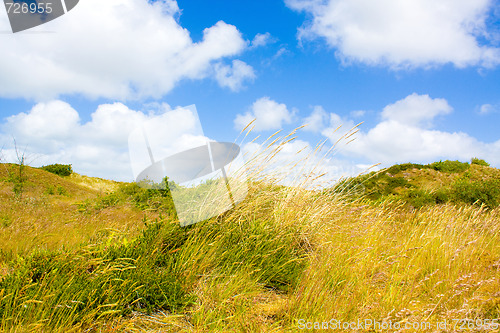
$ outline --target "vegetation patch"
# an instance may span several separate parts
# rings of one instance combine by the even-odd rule
[[[437,171],[448,173],[457,173],[466,171],[470,166],[470,164],[466,162],[454,161],[447,160],[445,161],[441,161],[432,163],[428,165],[431,168]]]
[[[50,164],[52,165],[43,166],[39,169],[64,177],[70,176],[73,172],[72,167],[71,165],[57,164]]]
[[[471,164],[473,164],[483,166],[487,166],[487,167],[491,165],[483,159],[476,158],[472,158],[471,160]]]
[[[182,276],[176,273],[173,267],[176,254],[168,250],[176,244],[169,243],[169,239],[178,242],[176,237],[165,239],[160,232],[164,224],[154,223],[148,225],[141,236],[130,243],[100,247],[87,247],[74,253],[48,252],[39,252],[16,260],[12,265],[15,273],[5,276],[0,282],[0,317],[6,328],[28,323],[45,322],[47,326],[53,328],[85,322],[104,317],[129,314],[133,311],[148,313],[160,310],[171,311],[187,306],[192,300],[182,287]]]

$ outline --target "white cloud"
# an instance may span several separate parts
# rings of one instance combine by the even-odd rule
[[[364,110],[354,110],[356,111],[351,111],[350,113],[351,117],[356,118],[358,118],[363,117],[366,113],[366,111]]]
[[[473,157],[483,158],[496,166],[500,166],[500,141],[489,143],[483,142],[463,132],[447,132],[432,128],[432,122],[437,116],[449,114],[452,110],[445,99],[431,98],[427,95],[412,94],[403,99],[385,107],[381,113],[381,121],[375,126],[367,131],[361,131],[356,134],[356,139],[342,149],[343,154],[352,158],[361,159],[374,163],[381,163],[387,166],[395,163],[414,162],[420,162],[427,163],[443,159],[458,159],[466,162]],[[340,135],[333,135],[325,131],[321,132],[334,143]],[[332,123],[337,124],[343,120],[337,115],[332,116]]]
[[[269,44],[274,42],[275,40],[271,35],[269,32],[267,32],[263,34],[259,33],[255,36],[251,43],[251,47],[254,48],[265,46]]]
[[[175,18],[180,13],[175,0],[166,0],[153,2],[142,0],[84,0],[65,16],[34,29],[40,31],[51,31],[55,33],[29,33],[5,34],[1,36],[2,51],[0,55],[0,96],[31,98],[46,100],[64,94],[81,94],[92,98],[129,99],[147,97],[157,98],[169,92],[181,79],[200,79],[211,76],[213,63],[242,52],[247,46],[237,28],[221,21],[203,31],[203,40],[194,43],[188,31],[179,25]],[[9,30],[7,15],[0,15],[0,30]]]
[[[445,115],[451,113],[452,109],[448,104],[446,100],[437,98],[433,99],[426,95],[419,95],[415,93],[393,104],[391,104],[385,107],[381,115],[383,120],[393,120],[403,124],[414,126],[421,126],[430,127],[432,120],[436,118],[439,115]]]
[[[288,53],[290,52],[284,47],[281,47],[275,54],[273,57],[273,60],[275,60],[279,58]]]
[[[159,129],[150,133],[151,147],[157,156],[161,153],[154,144],[160,141],[156,135],[168,135],[177,139],[166,141],[180,149],[190,143],[198,143],[203,139],[205,143],[207,138],[194,137],[185,133],[194,131],[202,134],[201,126],[197,126],[196,119],[186,118],[185,114],[181,109],[171,110],[169,106],[165,104],[159,105],[155,112],[146,113],[129,109],[126,105],[119,103],[99,105],[91,115],[91,121],[83,123],[79,117],[78,112],[65,102],[56,100],[50,102],[37,104],[28,112],[15,115],[8,117],[4,123],[0,125],[0,145],[6,158],[11,161],[15,160],[13,148],[13,137],[18,146],[35,156],[33,166],[56,163],[63,163],[72,164],[76,172],[110,179],[132,181],[133,177],[128,143],[129,135],[139,124],[154,119],[153,123],[174,124],[169,130]]]
[[[175,152],[168,149],[179,151],[204,143],[207,139],[203,134],[198,118],[185,112],[190,107],[172,110],[167,104],[158,104],[154,106],[155,110],[147,112],[133,110],[121,103],[103,104],[98,106],[88,122],[83,122],[74,108],[66,102],[56,100],[45,103],[37,103],[31,110],[8,117],[0,127],[0,153],[9,161],[15,161],[12,137],[16,139],[17,145],[22,149],[27,148],[28,156],[34,157],[32,166],[56,163],[72,164],[75,171],[83,174],[117,180],[132,181],[134,175],[150,162],[148,155],[133,149],[129,151],[130,137],[131,132],[136,129],[138,124],[148,124],[146,129],[152,153],[156,160]],[[260,169],[265,174],[270,174],[280,179],[282,184],[295,185],[303,184],[306,175],[328,173],[316,182],[307,181],[304,185],[311,186],[318,184],[326,185],[343,176],[356,174],[364,170],[352,162],[327,156],[320,152],[314,153],[315,149],[307,141],[295,140],[281,146],[271,162],[262,160],[260,164],[254,162],[254,169]],[[265,120],[272,124],[278,123],[290,116],[285,105],[276,103],[268,98],[261,98],[255,102],[252,108],[257,113],[277,112],[279,117]],[[265,147],[255,143],[248,143],[241,148],[248,156],[260,151]],[[268,151],[278,148],[275,143]],[[167,147],[161,142],[172,143]]]
[[[17,115],[8,117],[6,120],[7,122],[5,126],[10,128],[12,132],[21,137],[36,140],[42,139],[49,140],[56,140],[70,136],[75,128],[79,125],[80,120],[78,112],[72,108],[69,104],[61,101],[53,101],[48,103],[41,103],[34,106],[29,113],[21,113]]]
[[[373,1],[369,0],[286,0],[287,6],[298,11],[305,11],[312,15],[312,20],[299,29],[299,39],[306,39],[320,37],[325,39],[329,46],[336,48],[338,57],[345,62],[355,61],[371,65],[387,65],[393,68],[424,67],[451,63],[458,67],[475,66],[491,67],[500,64],[500,49],[480,42],[493,38],[486,24],[486,19],[494,3],[490,0],[440,0],[410,0],[406,1],[394,0]]]
[[[216,64],[214,68],[216,73],[215,75],[216,79],[220,86],[228,88],[232,91],[237,91],[241,90],[245,81],[252,81],[256,78],[253,68],[249,65],[242,61],[234,59],[231,66],[224,65],[220,63]]]
[[[495,113],[499,112],[500,108],[498,105],[486,104],[484,104],[479,107],[479,114],[484,115]]]
[[[405,124],[392,120],[388,120],[380,123],[366,133],[361,133],[348,149],[351,152],[355,153],[361,157],[365,157],[372,161],[379,161],[385,164],[389,164],[405,162],[418,161],[429,162],[442,159],[455,159],[468,160],[472,157],[480,154],[484,144],[465,133],[452,133],[435,130],[429,130],[422,128]]]
[[[266,66],[270,66],[273,62],[287,55],[290,55],[291,53],[287,48],[283,46],[279,48],[273,56],[264,60],[263,60],[262,64]]]
[[[317,132],[321,131],[324,127],[325,123],[328,119],[328,115],[322,106],[314,106],[313,111],[308,117],[304,118],[303,125],[308,125],[302,129],[305,131],[316,132]]]
[[[278,103],[268,97],[262,97],[253,103],[249,111],[244,114],[238,114],[235,119],[234,122],[236,129],[241,130],[247,126],[251,121],[255,119],[255,122],[251,125],[254,126],[254,131],[276,130],[282,128],[283,124],[291,124],[294,113],[289,111],[285,104]]]

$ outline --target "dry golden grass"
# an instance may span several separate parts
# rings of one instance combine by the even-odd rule
[[[346,204],[302,193],[301,201],[285,199],[299,193],[290,193],[278,199],[273,192],[274,203],[266,213],[270,227],[293,221],[300,223],[303,231],[301,238],[310,251],[307,266],[295,290],[287,294],[264,288],[246,275],[236,275],[223,279],[206,276],[197,279],[195,291],[198,303],[189,312],[176,314],[160,313],[148,316],[138,315],[98,326],[102,331],[113,332],[112,325],[120,331],[137,332],[155,332],[159,330],[167,332],[300,332],[297,323],[299,319],[322,322],[336,319],[345,322],[361,319],[383,320],[402,323],[430,322],[435,332],[437,322],[448,320],[448,332],[453,332],[453,320],[462,319],[479,320],[499,318],[500,314],[500,210],[488,211],[473,207],[435,206],[414,211],[395,204],[383,204],[377,207],[360,204]],[[253,200],[243,209],[252,209]],[[257,201],[263,197],[261,192]]]
[[[26,167],[26,177],[24,189],[21,195],[14,194],[12,184],[6,180],[9,174],[8,169],[15,166],[1,165],[0,174],[0,206],[0,249],[3,256],[0,261],[14,257],[18,254],[27,253],[36,249],[43,250],[68,250],[99,239],[103,236],[107,237],[112,233],[119,233],[131,237],[139,231],[143,225],[142,220],[145,215],[152,217],[158,215],[142,212],[128,204],[104,208],[88,214],[81,206],[87,200],[97,200],[105,190],[115,189],[117,182],[105,181],[88,177],[76,176],[69,178],[65,178],[37,169]],[[88,185],[82,187],[83,182]]]
[[[110,193],[117,190],[120,185],[120,182],[109,180],[104,179],[96,177],[91,177],[74,173],[69,176],[69,180],[76,184],[98,191],[101,194],[106,193]]]
[[[369,318],[380,320],[385,319],[395,321],[427,321],[436,322],[444,319],[479,318],[498,318],[500,307],[500,273],[497,267],[500,259],[499,237],[500,226],[499,211],[486,212],[470,207],[460,209],[452,206],[439,206],[427,208],[414,212],[390,205],[373,208],[363,207],[356,210],[349,208],[330,220],[322,235],[323,241],[318,247],[296,293],[292,297],[289,309],[291,318],[307,318],[311,320],[322,321],[334,318],[345,321]]]

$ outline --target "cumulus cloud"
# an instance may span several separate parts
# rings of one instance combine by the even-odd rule
[[[500,106],[499,105],[485,104],[484,104],[479,107],[479,114],[483,115],[487,115],[492,113],[496,113],[499,112],[500,108]]]
[[[380,113],[381,121],[375,126],[367,131],[361,131],[356,134],[356,139],[342,149],[342,153],[353,158],[365,160],[374,163],[381,163],[385,165],[408,162],[430,162],[443,159],[457,159],[466,161],[473,157],[484,158],[493,165],[500,166],[500,140],[492,143],[482,142],[466,133],[460,132],[448,132],[435,129],[432,125],[432,121],[440,115],[448,115],[453,111],[445,99],[432,98],[427,95],[412,94],[401,100],[387,106]],[[347,122],[350,127],[353,123],[336,115],[332,115],[332,123]],[[339,138],[339,134],[334,135],[325,130],[321,132],[334,143]]]
[[[478,66],[491,67],[500,64],[500,49],[488,41],[495,35],[490,32],[487,23],[488,16],[494,4],[492,0],[444,0],[440,1],[428,0],[412,0],[408,1],[390,0],[379,1],[365,0],[286,0],[287,5],[294,10],[308,12],[312,18],[299,29],[298,37],[302,40],[320,37],[326,40],[327,44],[336,49],[338,57],[345,62],[359,62],[371,65],[387,65],[393,68],[426,67],[451,63],[460,68],[468,66]]]
[[[60,101],[54,101],[47,103],[41,103],[34,106],[29,113],[21,113],[17,115],[8,117],[6,121],[5,127],[9,127],[13,135],[31,139],[34,141],[43,140],[56,140],[66,138],[72,134],[74,128],[78,126],[80,119],[78,112],[67,103]]]
[[[278,103],[268,97],[262,97],[254,102],[249,111],[243,114],[238,114],[234,120],[235,128],[241,130],[246,127],[249,123],[255,119],[253,131],[277,130],[282,128],[283,124],[290,124],[292,121],[294,113],[289,111],[286,105],[281,103]]]
[[[220,86],[223,87],[228,88],[232,91],[238,91],[242,89],[244,81],[253,81],[256,76],[252,67],[244,62],[240,60],[233,60],[231,66],[225,65],[218,62],[215,66],[215,77]]]
[[[328,118],[328,114],[327,113],[322,106],[314,106],[313,111],[308,117],[304,118],[303,125],[308,125],[302,129],[305,131],[316,132],[322,131],[321,130],[323,129]]]
[[[213,64],[224,58],[240,54],[248,45],[236,27],[220,21],[204,30],[202,41],[192,41],[188,30],[179,25],[175,18],[181,14],[175,0],[150,1],[138,0],[85,0],[65,16],[36,28],[43,31],[51,31],[55,33],[23,33],[2,35],[2,51],[0,55],[0,96],[30,98],[45,100],[65,94],[81,94],[93,98],[101,97],[122,100],[147,97],[157,98],[169,92],[181,79],[204,79],[213,73]],[[0,15],[0,30],[9,30],[7,15]]]
[[[72,164],[76,171],[84,174],[118,180],[133,181],[128,141],[130,133],[140,124],[147,122],[155,124],[174,124],[167,130],[160,128],[149,133],[151,140],[151,147],[156,156],[162,156],[161,147],[155,146],[155,142],[168,142],[177,149],[182,149],[187,146],[191,147],[207,140],[204,136],[197,117],[186,115],[185,109],[178,108],[173,110],[166,104],[158,105],[157,109],[147,113],[133,110],[121,103],[105,104],[99,105],[91,115],[91,120],[84,123],[80,118],[77,111],[68,104],[59,100],[46,103],[38,103],[29,111],[8,117],[0,127],[0,142],[5,158],[11,161],[15,160],[12,138],[15,138],[17,146],[35,154],[34,166],[43,164],[62,163]],[[170,135],[168,140],[163,140],[156,135]]]
[[[415,93],[393,104],[391,104],[385,107],[381,114],[383,120],[393,120],[406,125],[415,126],[422,126],[429,127],[433,124],[431,122],[439,115],[445,115],[451,113],[452,109],[446,100],[438,98],[434,99],[431,98],[427,95],[419,95]]]
[[[265,46],[269,44],[274,42],[275,40],[271,35],[269,32],[267,32],[263,34],[259,33],[255,36],[251,43],[251,47],[254,48]]]

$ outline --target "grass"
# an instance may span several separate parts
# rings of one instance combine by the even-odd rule
[[[468,186],[481,195],[497,188],[498,169],[473,163],[463,170],[463,163],[436,167],[409,165],[346,181],[331,191],[314,191],[295,186],[280,186],[272,179],[250,174],[249,195],[239,206],[217,217],[185,228],[180,227],[168,195],[158,190],[143,190],[132,184],[109,182],[73,174],[63,178],[37,169],[27,168],[24,196],[16,196],[8,179],[8,165],[0,166],[0,293],[0,332],[287,332],[299,331],[299,320],[324,322],[334,319],[344,322],[370,319],[397,322],[436,322],[457,319],[495,319],[500,317],[500,211],[497,205],[450,198],[453,193],[465,193],[460,186]],[[379,196],[360,196],[360,188]]]

